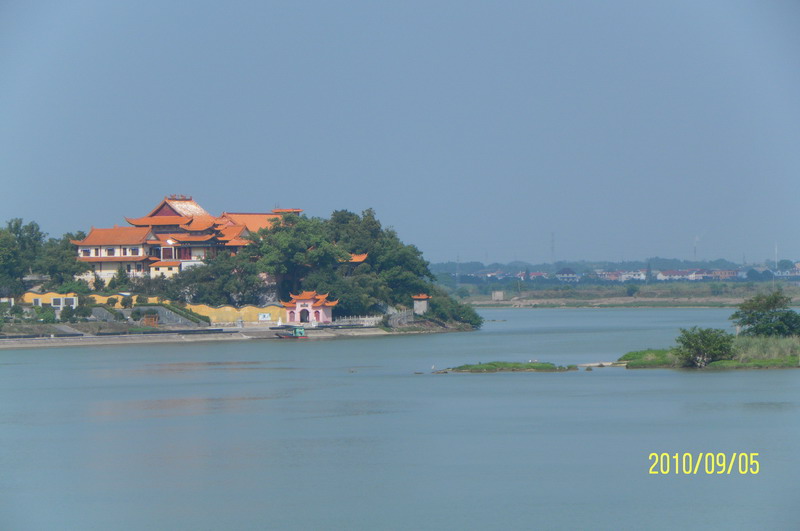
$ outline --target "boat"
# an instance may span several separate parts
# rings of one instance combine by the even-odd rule
[[[280,331],[275,333],[276,337],[280,339],[307,339],[304,326],[294,326],[284,331]]]

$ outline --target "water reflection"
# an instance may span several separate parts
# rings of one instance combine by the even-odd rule
[[[275,400],[288,397],[293,394],[288,391],[266,395],[215,397],[184,397],[147,400],[109,401],[95,402],[90,405],[88,413],[90,417],[98,417],[110,419],[123,419],[139,417],[161,417],[202,415],[224,411],[226,412],[244,409],[248,403],[269,400]]]

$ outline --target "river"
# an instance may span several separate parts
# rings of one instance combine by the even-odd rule
[[[799,528],[800,371],[732,371],[632,370],[609,368],[561,373],[432,374],[432,370],[475,362],[540,360],[562,364],[610,361],[631,350],[671,346],[679,328],[697,325],[729,328],[730,309],[482,309],[487,324],[478,332],[294,342],[262,341],[0,351],[0,528],[12,530],[92,529],[115,530],[218,530],[222,529],[339,530],[688,529],[790,529]],[[759,474],[723,473],[649,474],[651,452],[697,456],[700,452],[758,454]]]

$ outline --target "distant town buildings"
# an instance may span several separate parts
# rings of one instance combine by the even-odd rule
[[[750,266],[739,269],[701,269],[655,270],[642,269],[636,270],[606,270],[600,269],[579,273],[569,268],[562,268],[554,273],[538,271],[524,271],[508,272],[496,269],[475,272],[470,274],[460,273],[462,282],[470,278],[487,281],[501,281],[507,279],[515,279],[521,281],[530,281],[568,283],[574,283],[590,280],[597,282],[622,283],[631,282],[681,282],[766,280],[773,277],[779,279],[800,281],[800,264],[795,264],[795,268],[788,270],[772,270],[761,267],[755,268]]]

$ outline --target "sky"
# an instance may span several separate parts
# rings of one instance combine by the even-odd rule
[[[384,226],[393,227],[404,242],[418,246],[429,261],[637,260],[655,256],[759,262],[777,257],[800,260],[800,237],[795,222],[800,190],[800,1],[459,1],[349,2],[0,0],[0,223],[15,217],[36,221],[50,235],[126,223],[123,218],[146,215],[166,194],[189,194],[211,213],[267,211],[275,207],[301,208],[310,216],[328,217],[332,211],[374,209]]]

